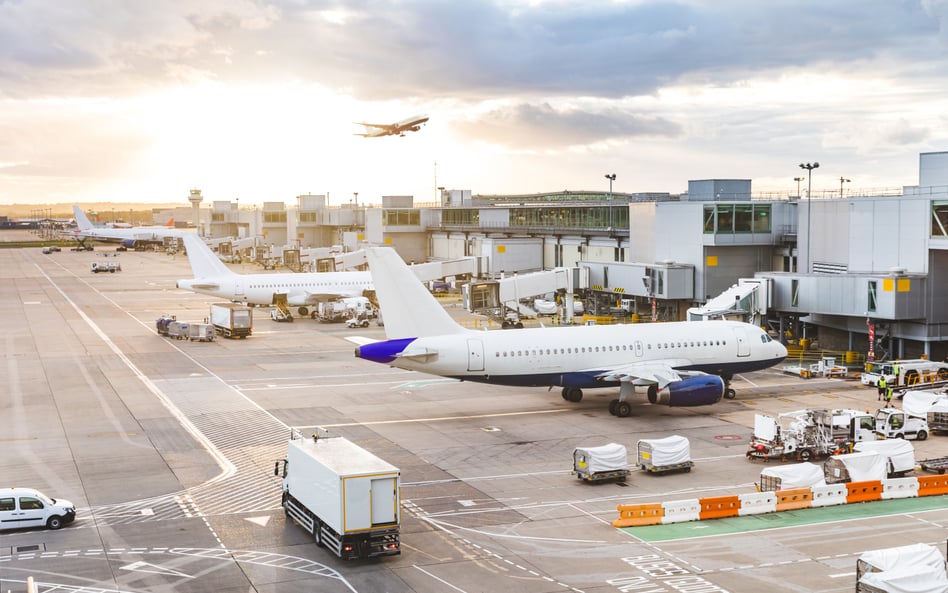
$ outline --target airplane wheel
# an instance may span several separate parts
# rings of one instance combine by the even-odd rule
[[[734,399],[736,396],[736,392],[735,390],[731,388],[727,388],[724,395],[726,399]]]
[[[614,416],[616,415],[616,409],[619,402],[619,400],[618,399],[614,399],[609,402],[608,407],[609,413]]]
[[[573,403],[577,403],[581,401],[583,396],[582,390],[578,388],[572,387],[567,387],[562,389],[562,396],[565,400]]]
[[[621,418],[628,417],[631,413],[631,405],[627,402],[623,401],[619,401],[616,405],[616,416]]]
[[[298,310],[299,315],[304,316],[308,315],[309,313],[308,308],[306,307],[299,307]]]

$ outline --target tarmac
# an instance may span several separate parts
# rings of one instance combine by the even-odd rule
[[[155,334],[155,318],[168,313],[183,321],[203,321],[214,299],[175,288],[175,280],[192,276],[185,256],[98,248],[94,251],[42,254],[39,248],[0,249],[0,308],[5,365],[0,366],[0,485],[29,486],[78,503],[77,522],[57,531],[38,529],[0,532],[0,591],[25,592],[28,576],[43,584],[40,590],[225,593],[230,591],[404,593],[689,591],[841,592],[854,590],[856,558],[866,550],[917,543],[946,544],[948,516],[944,497],[872,503],[671,525],[615,530],[616,505],[753,492],[763,464],[745,459],[755,413],[774,414],[809,407],[876,409],[876,391],[850,379],[803,379],[773,369],[735,378],[736,399],[701,408],[668,408],[637,401],[629,418],[612,417],[606,409],[616,390],[589,390],[581,403],[564,402],[557,390],[484,386],[411,373],[355,359],[349,336],[384,338],[384,328],[349,329],[308,319],[279,324],[258,307],[252,337],[206,343],[170,340]],[[283,515],[273,462],[283,457],[291,428],[346,436],[402,470],[402,555],[366,562],[338,560]],[[587,484],[571,474],[573,448],[617,442],[626,446],[633,464],[636,441],[674,434],[688,437],[695,466],[690,473],[652,475],[634,468],[626,483]],[[915,444],[917,459],[948,456],[948,437],[936,435]],[[93,275],[89,266],[107,253],[119,258],[122,272]],[[454,301],[445,301],[446,309],[465,323],[477,323]],[[237,271],[260,271],[243,263]]]

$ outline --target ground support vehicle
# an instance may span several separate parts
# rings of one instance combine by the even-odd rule
[[[626,447],[615,442],[596,447],[579,447],[573,450],[573,472],[577,478],[586,482],[599,482],[613,480],[624,482],[629,473]]]
[[[920,466],[922,470],[940,474],[944,474],[948,469],[948,457],[940,457],[942,458],[937,458],[922,460],[920,462]]]
[[[121,266],[119,262],[115,261],[106,261],[104,262],[91,262],[90,268],[93,273],[106,272],[113,273],[117,271],[121,271]]]
[[[943,556],[939,550],[932,545],[918,543],[905,546],[864,552],[857,560],[856,571],[856,593],[939,593],[948,590],[948,574]]]
[[[180,340],[189,339],[190,333],[190,324],[186,322],[171,321],[167,326],[167,331],[166,335],[170,338]]]
[[[676,471],[690,472],[694,464],[690,458],[690,443],[686,437],[674,435],[660,439],[642,439],[637,442],[637,463],[642,469],[651,473],[666,473]]]
[[[214,327],[217,333],[228,338],[244,338],[252,334],[253,322],[252,309],[248,306],[231,303],[217,303],[210,305],[210,322]]]
[[[807,461],[849,451],[852,443],[867,440],[874,440],[875,419],[871,415],[852,410],[806,409],[782,414],[776,417],[759,414],[755,415],[755,428],[747,454],[747,458],[767,461],[771,459]]]
[[[345,303],[340,301],[319,302],[316,310],[312,315],[319,321],[325,323],[340,323],[345,321],[348,316],[347,308]]]
[[[177,320],[175,316],[164,315],[156,320],[156,330],[159,335],[168,336],[168,326],[173,322]]]
[[[881,408],[876,412],[875,421],[875,431],[878,436],[887,439],[914,439],[922,441],[928,439],[929,425],[925,418],[910,415],[896,408]]]
[[[799,374],[802,378],[823,377],[846,377],[848,374],[848,367],[837,365],[835,357],[822,357],[817,363],[813,363],[805,366],[785,366],[783,370],[788,373],[795,374]]]
[[[345,325],[349,328],[366,328],[369,326],[369,322],[368,318],[364,317],[353,317],[346,320]]]
[[[43,526],[55,530],[73,521],[76,516],[76,509],[74,504],[68,500],[51,498],[39,491],[31,488],[0,488],[0,530],[14,529]]]
[[[216,333],[213,325],[206,323],[190,323],[188,326],[188,339],[192,341],[210,342],[214,340]]]
[[[864,452],[876,452],[883,456],[886,461],[886,478],[901,477],[914,470],[916,466],[914,447],[911,443],[901,439],[884,439],[886,440],[870,441],[858,443],[853,448],[855,453]]]
[[[860,378],[863,385],[872,386],[877,386],[879,379],[885,377],[887,385],[895,390],[916,387],[930,387],[934,384],[941,384],[948,383],[948,364],[924,359],[908,359],[904,360],[894,360],[879,362],[871,361],[866,363]]]
[[[342,559],[361,559],[400,554],[400,473],[397,468],[342,437],[320,437],[304,438],[294,430],[289,441],[286,459],[276,464],[275,472],[283,478],[282,502],[286,515],[312,534],[317,544],[324,546]]]
[[[270,310],[271,319],[280,322],[292,322],[295,321],[288,303],[286,293],[274,293],[272,301],[273,309]]]

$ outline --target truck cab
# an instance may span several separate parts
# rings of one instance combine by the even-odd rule
[[[902,410],[894,408],[882,408],[877,411],[875,418],[875,433],[884,438],[915,439],[921,441],[928,439],[929,427],[926,419],[908,415]]]

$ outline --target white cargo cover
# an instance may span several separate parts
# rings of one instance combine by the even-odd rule
[[[584,454],[587,460],[588,466],[587,472],[594,473],[612,471],[626,469],[628,464],[626,447],[620,444],[614,443],[611,443],[596,447],[579,447],[574,450],[574,460],[577,453]]]
[[[823,467],[819,465],[807,462],[796,464],[790,464],[765,468],[761,473],[761,477],[767,476],[771,478],[780,480],[780,490],[826,485]]]
[[[650,447],[651,456],[650,460],[650,464],[654,466],[665,466],[686,463],[690,461],[690,444],[687,438],[679,435],[674,435],[659,439],[643,439],[638,441],[637,446],[640,453],[644,444]]]
[[[938,413],[944,413],[948,412],[948,399],[945,399],[934,402],[928,410],[929,412]]]
[[[859,584],[880,591],[891,593],[945,593],[948,589],[948,575],[946,575],[945,562],[940,552],[932,546],[924,544],[915,544],[906,546],[865,552],[858,560]]]
[[[758,440],[772,442],[776,439],[776,433],[777,425],[776,421],[773,417],[759,414],[755,414],[754,432],[753,437]]]
[[[907,416],[912,416],[926,419],[928,410],[936,403],[944,405],[948,405],[948,396],[931,391],[913,391],[905,394],[902,401],[902,409]]]
[[[884,439],[886,440],[866,441],[856,443],[853,450],[857,452],[870,451],[874,451],[886,457],[889,464],[889,472],[898,473],[912,471],[916,465],[913,445],[909,442],[903,439]]]
[[[862,452],[841,455],[830,457],[824,464],[825,476],[828,481],[838,481],[843,478],[843,469],[848,473],[850,482],[859,482],[885,479],[887,475],[887,460],[885,456],[875,451],[864,451]]]

